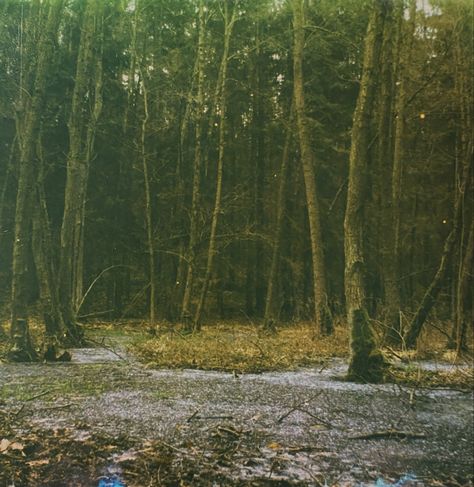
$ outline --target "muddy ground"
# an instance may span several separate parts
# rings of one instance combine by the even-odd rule
[[[473,485],[473,393],[455,390],[416,389],[387,384],[377,386],[348,383],[341,380],[346,368],[343,361],[333,360],[316,369],[243,375],[193,370],[147,370],[121,349],[94,348],[72,351],[73,362],[61,364],[0,364],[0,487],[73,486],[118,486],[191,485],[348,485],[449,485]],[[444,367],[427,362],[426,367]]]

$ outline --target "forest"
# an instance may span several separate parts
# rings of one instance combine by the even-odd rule
[[[234,329],[256,334],[245,344],[262,357],[262,370],[284,369],[264,362],[274,353],[274,364],[315,365],[316,357],[338,355],[349,361],[345,379],[366,384],[387,381],[387,354],[396,359],[411,358],[422,340],[457,360],[472,356],[474,223],[473,162],[473,4],[468,0],[0,0],[0,369],[12,363],[71,361],[71,350],[97,346],[100,333],[134,335],[137,356],[166,367],[194,340],[204,347],[180,365],[200,368],[201,358],[221,348],[221,359],[232,352],[221,344]],[[205,358],[203,368],[246,371],[245,358],[236,365],[209,366]]]

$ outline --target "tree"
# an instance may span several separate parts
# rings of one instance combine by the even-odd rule
[[[305,106],[303,72],[304,24],[304,0],[292,0],[294,41],[293,51],[294,63],[294,91],[295,107],[301,158],[303,169],[310,233],[313,274],[313,287],[315,320],[317,329],[323,334],[330,334],[333,330],[332,316],[329,310],[321,224],[320,212],[314,170],[314,156],[311,146],[310,136]]]
[[[205,302],[213,269],[214,258],[217,251],[216,244],[217,227],[221,211],[221,205],[223,178],[223,173],[226,143],[225,139],[226,131],[226,117],[227,93],[226,89],[230,42],[234,25],[237,19],[237,11],[238,5],[234,5],[231,14],[229,12],[228,0],[224,0],[224,43],[222,56],[219,71],[217,90],[218,96],[219,124],[218,147],[217,174],[215,200],[212,215],[206,266],[204,280],[201,289],[199,299],[194,316],[193,321],[194,329],[199,331],[201,324],[201,316]]]
[[[190,309],[191,299],[193,287],[196,262],[196,246],[198,241],[201,182],[202,150],[202,119],[204,115],[204,77],[205,33],[204,8],[203,1],[199,2],[199,32],[196,61],[197,79],[197,88],[195,112],[195,140],[192,193],[191,216],[188,248],[187,255],[187,273],[183,298],[181,318],[189,329],[192,315]],[[186,111],[190,108],[190,103],[187,104]],[[183,134],[180,139],[184,139]],[[185,131],[182,129],[181,134]]]
[[[69,340],[73,343],[82,343],[82,332],[77,324],[76,317],[77,305],[82,299],[83,250],[84,240],[84,220],[88,178],[96,123],[102,107],[101,94],[102,84],[101,75],[100,52],[95,44],[97,30],[100,28],[103,2],[96,0],[88,0],[85,7],[77,58],[75,79],[70,116],[68,124],[69,134],[69,147],[63,217],[61,229],[61,237],[59,275],[59,294],[63,317]],[[92,109],[93,113],[89,116],[89,98],[94,93],[95,105]],[[91,73],[95,75],[95,85],[90,85]]]
[[[294,121],[294,106],[292,102],[291,106],[288,126],[286,128],[286,133],[281,162],[279,177],[279,186],[276,201],[276,207],[277,211],[274,232],[273,248],[270,271],[268,276],[267,291],[265,304],[264,327],[267,331],[273,332],[275,319],[274,314],[274,300],[278,266],[280,258],[283,228],[283,223],[285,211],[285,196],[289,171],[289,156],[292,137],[292,124]]]
[[[63,2],[59,1],[52,1],[47,3],[48,12],[45,27],[36,46],[37,58],[31,97],[22,97],[18,115],[19,143],[19,167],[15,214],[15,229],[13,249],[12,293],[11,302],[11,337],[14,343],[10,353],[11,360],[30,361],[37,357],[30,340],[28,326],[28,286],[34,275],[29,263],[31,240],[30,241],[34,196],[34,188],[36,180],[37,166],[35,159],[35,150],[39,132],[42,109],[45,103],[47,78],[51,62],[55,49],[55,45]]]
[[[408,78],[407,67],[410,63],[416,24],[416,2],[412,0],[410,3],[409,18],[405,26],[404,17],[404,6],[402,1],[398,14],[398,22],[397,45],[398,69],[396,73],[398,80],[396,84],[398,88],[395,99],[394,108],[394,114],[395,118],[393,132],[393,159],[391,177],[391,210],[387,217],[390,224],[387,230],[387,237],[388,251],[383,260],[387,259],[387,268],[385,285],[386,293],[387,318],[386,322],[388,343],[399,345],[402,340],[401,306],[400,285],[400,238],[401,216],[400,212],[402,185],[403,164],[406,163],[406,106],[408,94],[407,86]]]
[[[382,380],[383,358],[376,346],[375,339],[371,326],[366,303],[366,259],[364,246],[366,233],[364,214],[367,202],[368,184],[367,178],[370,137],[371,129],[370,125],[376,90],[377,71],[383,39],[383,28],[389,2],[374,0],[365,40],[363,69],[360,84],[360,89],[353,118],[352,137],[349,164],[349,178],[344,228],[345,242],[345,291],[348,322],[351,330],[351,358],[348,373],[348,379],[371,382]]]

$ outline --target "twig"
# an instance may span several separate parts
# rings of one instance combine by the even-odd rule
[[[308,415],[312,418],[316,420],[321,424],[329,428],[332,428],[333,426],[332,424],[325,420],[304,409],[298,408],[298,410]]]
[[[217,430],[221,432],[225,432],[230,434],[236,437],[240,437],[241,433],[232,428],[228,428],[223,426],[219,426],[218,425]]]
[[[25,402],[31,401],[37,399],[46,395],[54,391],[50,390],[47,390],[35,395],[30,397],[25,400]]]
[[[15,417],[19,416],[24,409],[26,405],[26,403],[23,403],[18,410],[14,413],[14,417]]]
[[[166,442],[161,440],[157,440],[157,442],[168,448],[173,450],[179,453],[183,454],[187,454],[189,453],[176,447]]]
[[[341,193],[348,182],[348,179],[350,178],[346,178],[340,186],[336,193],[336,194],[328,209],[327,213],[330,214]]]
[[[387,431],[382,431],[364,434],[349,437],[349,439],[358,440],[382,439],[386,438],[407,439],[423,439],[427,436],[423,433],[415,433],[403,431],[395,430],[385,430]]]
[[[293,407],[286,413],[277,419],[277,423],[281,423],[284,419],[294,412],[298,410],[305,412],[310,415],[312,414],[307,412],[308,411],[301,410],[302,405],[306,405],[312,401],[320,395],[321,395],[322,391],[319,391],[319,392],[315,394],[311,397],[299,403],[293,405]]]
[[[199,412],[199,410],[196,410],[191,416],[187,418],[186,422],[190,422],[197,417],[197,416]]]
[[[233,416],[227,415],[206,416],[198,416],[198,415],[193,418],[195,419],[201,419],[205,420],[210,419],[222,419],[229,420],[233,419]]]
[[[100,342],[89,337],[88,336],[87,340],[100,346],[111,352],[123,361],[128,361],[127,359],[120,354],[112,347],[105,345],[105,337],[102,337],[102,339]]]
[[[294,407],[277,419],[277,423],[280,423],[285,419],[291,414],[297,410],[298,410],[298,406]]]

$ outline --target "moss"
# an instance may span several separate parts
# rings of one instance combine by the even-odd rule
[[[327,336],[331,335],[334,331],[333,317],[332,316],[330,310],[328,306],[321,306],[318,311],[319,317],[318,317],[320,325],[320,331],[322,335]]]
[[[367,313],[364,309],[353,310],[351,319],[352,323],[351,334],[351,358],[347,376],[348,380],[359,382],[382,382],[385,362],[382,354],[377,348]]]

